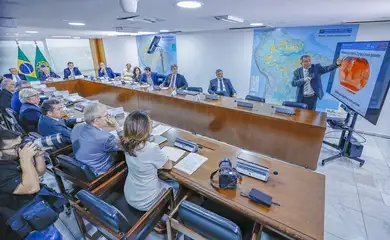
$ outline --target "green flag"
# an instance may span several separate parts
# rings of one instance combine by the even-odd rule
[[[37,45],[36,46],[36,53],[35,64],[36,74],[38,75],[42,68],[47,67],[51,68],[50,67],[49,64],[42,53]]]
[[[38,80],[35,72],[34,67],[30,61],[24,53],[20,48],[18,45],[18,70],[20,74],[24,74],[25,76],[28,81],[34,81]]]

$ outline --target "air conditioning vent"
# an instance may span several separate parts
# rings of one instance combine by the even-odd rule
[[[163,22],[166,20],[156,18],[140,16],[141,15],[136,15],[132,16],[119,18],[116,19],[122,21],[124,21],[122,20],[129,21],[135,23],[152,23]]]

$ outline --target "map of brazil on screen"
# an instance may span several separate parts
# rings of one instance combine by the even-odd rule
[[[358,29],[358,25],[344,25],[336,26],[295,27],[266,29],[255,29],[254,34],[250,85],[249,88],[250,94],[264,97],[268,103],[280,104],[284,101],[296,101],[296,88],[291,85],[294,70],[300,67],[300,57],[306,54],[311,56],[313,64],[319,64],[326,66],[333,63],[335,51],[338,42],[342,42],[355,41]],[[326,92],[324,98],[317,103],[317,110],[323,111],[328,108],[333,109],[338,109],[338,101]],[[329,74],[322,75],[322,81],[324,93],[327,87],[329,79]]]
[[[176,35],[172,34],[166,34],[160,35],[161,39],[159,43],[159,47],[151,54],[147,53],[149,47],[153,39],[154,35],[138,36],[136,38],[139,60],[139,64],[142,69],[146,67],[151,67],[152,72],[157,72],[161,74],[165,74],[170,71],[170,66],[177,63]],[[162,67],[162,62],[164,65],[164,70]],[[163,59],[161,59],[161,54],[162,52]]]

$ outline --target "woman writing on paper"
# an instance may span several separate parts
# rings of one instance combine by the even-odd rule
[[[124,188],[124,193],[127,203],[133,207],[141,211],[146,211],[156,203],[163,192],[172,187],[175,195],[178,190],[179,186],[178,182],[170,180],[159,180],[157,172],[158,169],[172,169],[172,162],[164,154],[156,143],[149,142],[148,140],[152,131],[152,121],[147,114],[140,111],[133,111],[125,120],[124,126],[123,128],[124,134],[121,138],[121,142],[125,153],[126,161],[128,168],[128,173]]]

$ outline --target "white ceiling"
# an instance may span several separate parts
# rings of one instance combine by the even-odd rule
[[[346,21],[357,21],[390,19],[390,0],[200,0],[205,4],[199,9],[179,9],[175,4],[178,0],[139,0],[137,15],[162,19],[166,21],[154,24],[144,23],[134,24],[128,21],[120,21],[116,18],[131,16],[132,14],[124,13],[119,5],[118,0],[0,0],[0,16],[17,18],[17,28],[0,28],[0,38],[15,38],[15,34],[19,34],[18,38],[43,38],[55,35],[66,35],[84,37],[104,37],[109,32],[115,31],[116,27],[123,26],[134,27],[134,32],[141,31],[148,31],[157,32],[161,29],[186,32],[197,31],[221,30],[236,27],[248,27],[251,22],[259,22],[273,26],[296,26],[334,24]],[[212,17],[219,15],[231,15],[245,19],[244,24],[237,24],[218,21]],[[83,27],[68,26],[67,21],[86,23]],[[38,30],[39,34],[26,34],[25,30]]]

